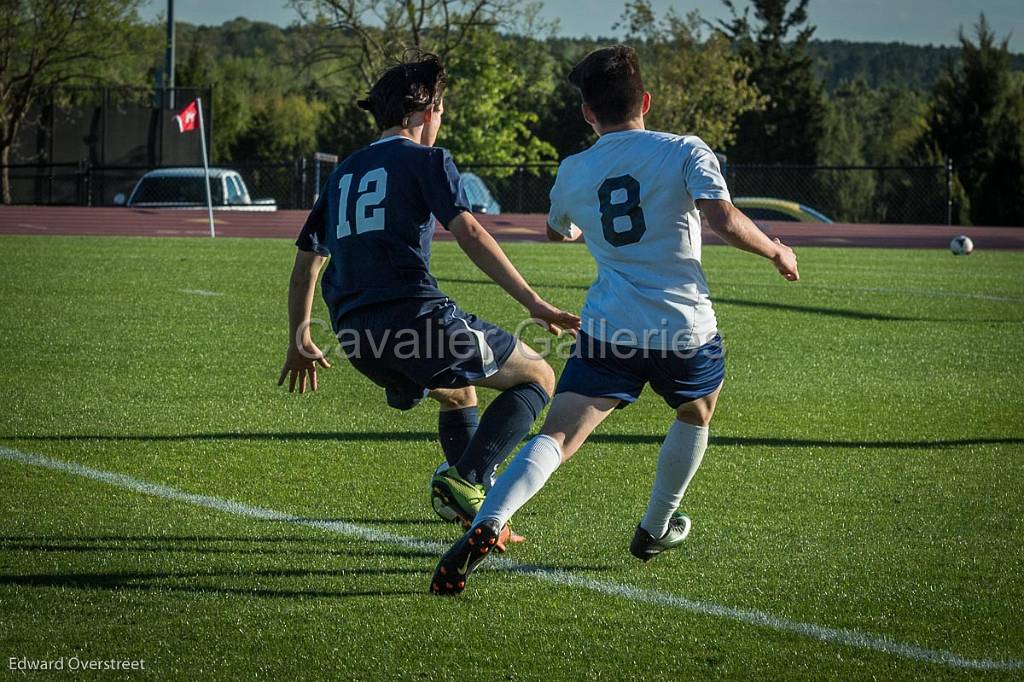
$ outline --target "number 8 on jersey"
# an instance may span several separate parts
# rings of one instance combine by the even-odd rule
[[[645,217],[640,204],[640,184],[629,174],[605,179],[599,188],[598,193],[604,238],[613,246],[620,247],[638,242],[646,231]],[[629,216],[630,228],[623,231],[615,231],[615,219]]]

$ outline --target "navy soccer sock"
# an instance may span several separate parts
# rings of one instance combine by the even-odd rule
[[[477,430],[456,466],[458,473],[467,480],[490,488],[492,478],[497,468],[523,439],[550,398],[544,389],[535,382],[519,385],[504,391],[488,406],[481,419]]]
[[[478,411],[476,406],[452,410],[440,411],[438,415],[438,431],[440,443],[446,459],[449,465],[454,466],[460,459],[477,430],[479,423]]]

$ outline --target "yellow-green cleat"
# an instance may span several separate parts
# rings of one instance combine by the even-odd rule
[[[464,528],[469,528],[484,500],[486,493],[483,486],[471,483],[462,478],[454,468],[448,468],[443,470],[439,467],[431,481],[431,504],[434,511],[445,521],[460,523]]]

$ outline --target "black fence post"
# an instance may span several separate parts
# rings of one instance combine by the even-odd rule
[[[86,174],[87,173],[84,161],[80,159],[78,163],[76,178],[76,190],[75,205],[84,205],[84,189],[87,185]]]
[[[103,87],[102,122],[102,131],[100,143],[100,163],[104,168],[107,164],[108,115],[111,103],[110,91],[109,87]],[[106,194],[106,173],[102,173],[100,177],[99,186],[99,193],[98,204],[103,205]]]
[[[55,136],[56,127],[55,100],[55,91],[51,89],[49,102],[47,119],[48,123],[47,136],[48,151],[47,152],[47,161],[50,165],[48,193],[49,203],[53,204],[54,172],[54,166]]]
[[[299,203],[296,206],[296,208],[306,208],[307,206],[306,202],[307,198],[307,159],[303,156],[301,159],[300,167],[301,171],[301,183]]]
[[[524,167],[520,166],[516,168],[517,180],[517,213],[523,213],[523,187],[525,180],[525,171]]]
[[[162,166],[164,162],[164,153],[165,137],[164,133],[166,90],[161,90],[161,105],[158,111],[158,153],[155,162],[155,166]]]
[[[947,157],[945,166],[946,176],[946,204],[947,202],[946,221],[946,225],[952,225],[953,201],[952,195],[953,183],[953,162],[951,158]]]

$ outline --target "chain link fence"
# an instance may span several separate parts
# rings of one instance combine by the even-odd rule
[[[932,224],[946,224],[949,219],[951,168],[942,166],[897,167],[758,165],[725,164],[727,182],[734,197],[768,197],[793,201],[813,208],[837,222]],[[513,166],[486,164],[469,164],[459,167],[462,171],[480,178],[504,213],[546,213],[549,203],[548,197],[557,169],[557,164],[533,164]]]
[[[882,166],[791,166],[726,164],[725,171],[727,183],[734,197],[768,197],[798,202],[822,213],[836,222],[861,223],[946,224],[949,220],[949,204],[951,197],[951,168],[942,166],[892,167]]]
[[[174,120],[178,110],[200,96],[204,103],[204,125],[208,139],[212,141],[214,132],[211,88],[156,89],[141,87],[63,86],[52,90],[28,110],[12,144],[8,161],[13,164],[34,164],[75,165],[86,162],[103,166],[147,165],[152,166],[193,165],[201,163],[200,146],[195,136],[181,136]]]
[[[182,170],[145,165],[106,166],[83,163],[57,163],[53,164],[16,164],[0,167],[0,172],[8,172],[11,181],[12,203],[19,204],[98,206],[121,205],[129,200],[136,185],[149,171],[164,171],[168,177],[157,179],[148,177],[136,200],[152,206],[163,204],[167,207],[205,205],[205,191],[202,187],[202,168],[193,166]],[[312,205],[316,188],[311,161],[299,160],[275,163],[255,162],[219,164],[211,169],[211,194],[215,206],[239,205],[245,189],[251,201],[272,199],[279,209],[307,209]],[[245,187],[239,187],[222,170],[236,171],[241,177]]]
[[[725,173],[733,197],[768,197],[793,201],[813,208],[837,222],[946,224],[949,218],[951,171],[950,167],[862,167],[782,166],[726,164]],[[6,167],[12,182],[13,203],[97,206],[113,206],[118,195],[128,198],[138,180],[155,166],[107,166],[80,163],[18,164]],[[557,167],[553,162],[520,165],[468,164],[461,166],[474,210],[493,213],[546,213]],[[279,209],[309,209],[334,164],[329,154],[279,163],[255,162],[217,164],[217,168],[239,172],[252,200],[273,199]],[[220,204],[232,204],[233,189],[229,180],[219,185],[215,181],[213,193]],[[182,200],[177,188],[169,182],[166,201],[172,203]]]
[[[203,162],[195,138],[178,134],[173,118],[175,111],[200,95],[205,99],[207,137],[212,143],[215,127],[210,88],[164,89],[84,86],[60,88],[31,109],[12,147],[11,164],[0,169],[10,181],[12,203],[111,206],[119,195],[129,196],[136,183],[147,171],[174,166],[196,167]],[[952,167],[927,167],[747,165],[725,163],[724,169],[733,197],[767,197],[799,202],[841,222],[945,224],[949,220]],[[481,211],[515,213],[546,213],[549,193],[558,167],[556,163],[506,164],[462,164],[472,204]],[[337,157],[319,153],[310,158],[275,162],[217,162],[216,167],[239,171],[252,199],[274,199],[280,209],[309,209]],[[231,203],[232,187],[229,181],[212,187],[223,203]],[[192,191],[168,182],[166,192],[169,203]]]
[[[557,163],[536,163],[519,165],[479,164],[469,164],[458,166],[461,173],[478,177],[486,189],[500,207],[500,212],[511,213],[547,213],[549,206],[549,195],[558,167]],[[471,182],[469,190],[471,203],[478,204],[485,204],[473,195]]]

